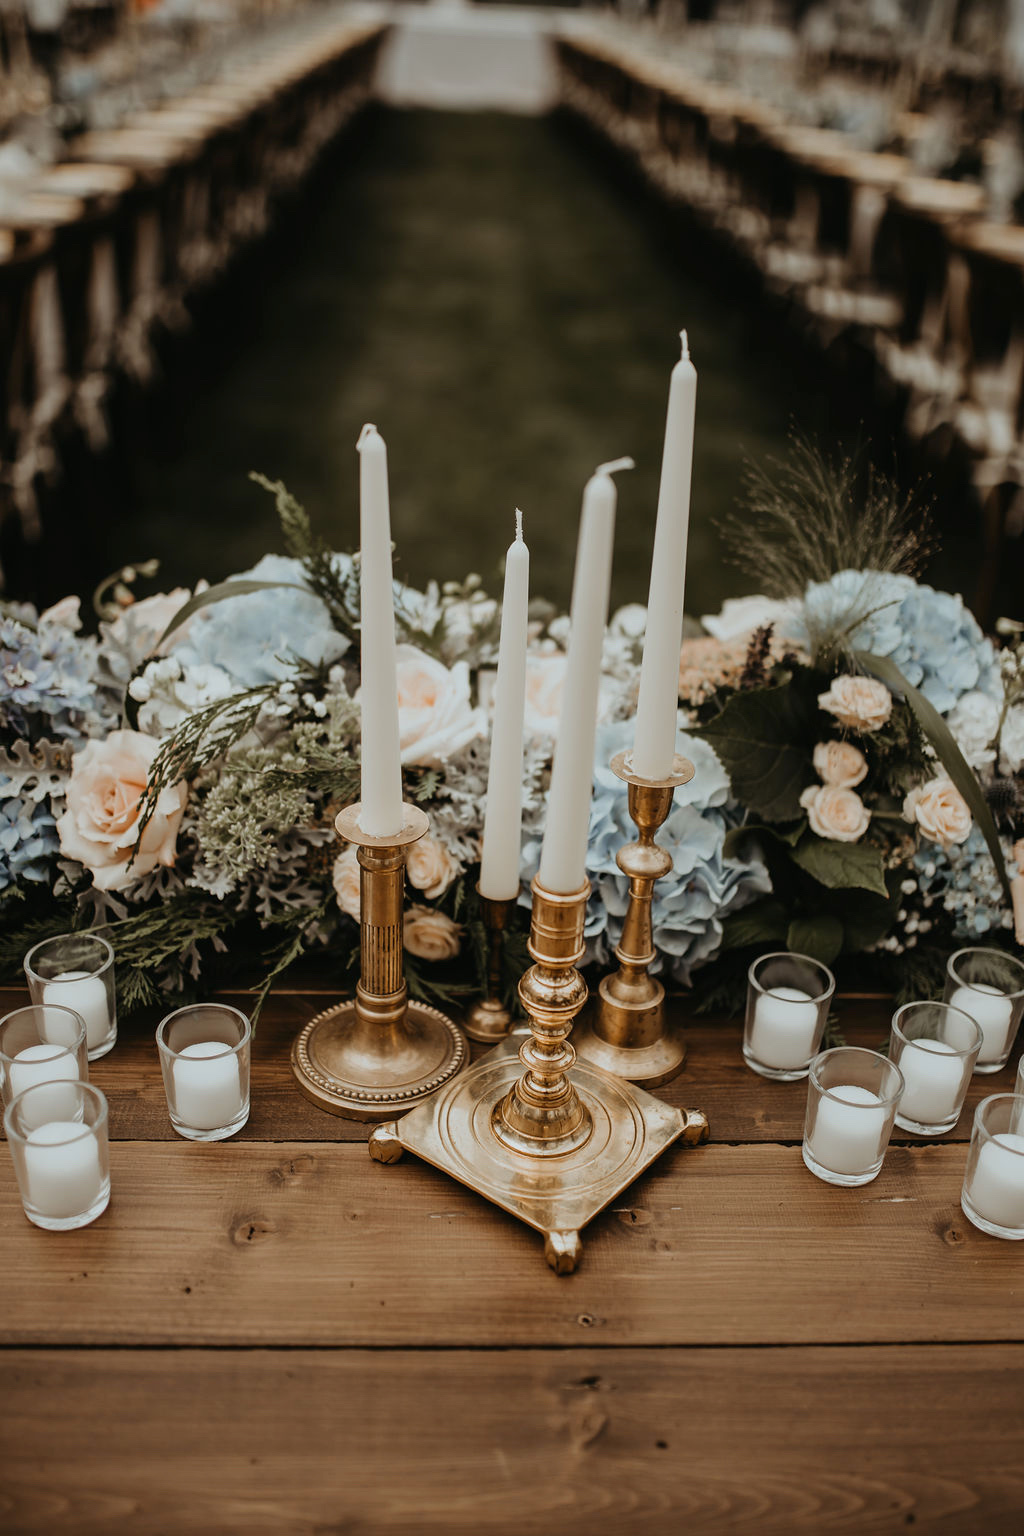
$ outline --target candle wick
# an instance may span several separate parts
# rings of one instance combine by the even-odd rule
[[[595,471],[595,475],[610,475],[621,470],[633,469],[636,465],[631,457],[623,457],[616,460],[598,465]]]
[[[371,434],[375,434],[377,430],[374,424],[370,423],[366,423],[362,428],[356,445],[357,451],[361,451],[367,438]]]
[[[523,542],[523,513],[518,507],[515,509],[516,527],[516,532],[515,536],[517,542]]]
[[[680,334],[682,346],[682,352],[681,354],[682,360],[690,360],[690,354],[687,329],[683,329]]]

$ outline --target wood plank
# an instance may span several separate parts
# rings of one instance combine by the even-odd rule
[[[960,1146],[893,1148],[878,1179],[862,1189],[840,1190],[816,1180],[803,1166],[798,1149],[770,1146],[670,1149],[651,1171],[588,1228],[579,1272],[558,1278],[545,1267],[538,1235],[413,1157],[387,1168],[372,1162],[362,1147],[328,1144],[178,1144],[119,1143],[112,1150],[114,1196],[109,1211],[86,1230],[55,1235],[32,1227],[21,1212],[9,1157],[0,1158],[0,1273],[5,1281],[0,1340],[9,1344],[476,1345],[862,1343],[1024,1340],[1024,1258],[1019,1245],[987,1237],[968,1224],[958,1205],[966,1151]]]
[[[748,1070],[741,1056],[741,1022],[689,1014],[687,1026],[689,1057],[685,1073],[656,1092],[678,1107],[701,1107],[708,1113],[715,1142],[794,1142],[802,1138],[806,1091],[804,1083],[773,1083]],[[253,1051],[252,1114],[240,1139],[274,1141],[366,1141],[367,1126],[323,1114],[299,1093],[291,1072],[289,1055],[294,1038],[307,1021],[338,994],[288,991],[272,995],[260,1019]],[[124,1021],[116,1049],[91,1067],[92,1080],[107,1094],[111,1108],[111,1136],[127,1140],[177,1140],[169,1122],[153,1037],[157,1014],[149,1014]],[[839,1011],[848,1043],[876,1049],[887,1039],[892,1003],[877,998],[842,998]],[[1001,1073],[973,1079],[958,1127],[944,1140],[969,1140],[975,1104],[990,1093],[1013,1091],[1015,1059]],[[27,992],[0,989],[0,1014],[27,1001]],[[253,1003],[249,993],[223,993],[224,1000],[244,1010]],[[918,1139],[897,1131],[895,1140],[916,1143]],[[474,1057],[484,1049],[473,1047]]]
[[[706,1536],[746,1529],[765,1536],[838,1530],[885,1534],[908,1528],[951,1536],[1013,1530],[1024,1502],[1024,1351],[1017,1347],[903,1349],[528,1351],[497,1354],[416,1352],[17,1352],[6,1356],[0,1522],[8,1536],[108,1536],[114,1531],[202,1536],[288,1531],[289,1536],[445,1536],[470,1533],[644,1536],[693,1529]]]

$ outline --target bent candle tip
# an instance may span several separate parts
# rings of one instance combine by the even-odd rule
[[[370,434],[376,434],[377,430],[375,425],[371,423],[366,423],[362,428],[356,445],[358,451],[362,449],[366,440]]]
[[[635,465],[634,460],[627,456],[598,465],[595,470],[595,475],[610,475],[622,470],[634,469]]]
[[[688,339],[688,333],[686,329],[683,329],[680,334],[681,340],[681,360],[690,360],[690,353]]]

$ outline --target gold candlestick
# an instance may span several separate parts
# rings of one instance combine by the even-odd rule
[[[595,1009],[578,1029],[577,1050],[578,1057],[649,1089],[667,1082],[683,1068],[686,1050],[680,1028],[665,1023],[663,1013],[664,987],[648,970],[656,955],[653,940],[651,910],[655,881],[673,869],[672,856],[654,842],[654,835],[670,813],[675,788],[692,780],[696,769],[685,757],[675,756],[671,775],[659,781],[635,776],[627,766],[628,753],[618,753],[609,766],[628,786],[629,813],[640,837],[620,850],[615,861],[630,881],[630,899],[620,941],[615,950],[620,969],[602,979]]]
[[[420,1102],[456,1075],[469,1057],[466,1042],[455,1024],[437,1009],[408,999],[403,968],[403,906],[405,866],[408,846],[426,833],[430,822],[422,810],[406,802],[401,832],[388,837],[369,837],[359,827],[359,804],[341,810],[334,823],[339,836],[357,846],[360,869],[360,929],[361,973],[354,1001],[343,1001],[317,1015],[299,1034],[292,1048],[292,1067],[302,1093],[327,1112],[365,1121],[389,1119]]]
[[[518,1051],[508,1038],[401,1121],[377,1126],[370,1135],[369,1154],[382,1163],[395,1162],[408,1149],[544,1234],[547,1261],[558,1274],[574,1271],[582,1249],[579,1231],[680,1136],[690,1146],[708,1140],[708,1122],[702,1111],[682,1111],[664,1104],[634,1086],[587,1063],[577,1063],[568,1034],[587,997],[587,986],[576,967],[584,952],[583,929],[589,885],[567,896],[545,890],[535,879],[529,948],[534,964],[520,982],[519,995],[529,1015],[530,1033]]]
[[[464,1025],[464,1031],[472,1040],[493,1045],[507,1036],[511,1023],[511,1013],[501,1000],[504,933],[511,913],[516,903],[515,898],[495,900],[483,896],[478,889],[482,918],[488,939],[487,995],[469,1009]]]

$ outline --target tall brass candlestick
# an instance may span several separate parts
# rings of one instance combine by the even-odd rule
[[[648,970],[656,955],[653,940],[651,911],[655,882],[673,868],[672,856],[654,842],[654,835],[670,814],[675,788],[690,781],[696,770],[686,758],[675,756],[671,775],[661,781],[637,777],[627,766],[628,753],[619,753],[612,759],[611,768],[628,786],[629,813],[639,833],[638,840],[621,848],[615,862],[630,881],[629,903],[620,941],[615,950],[620,969],[601,980],[596,1008],[578,1030],[577,1051],[579,1057],[648,1089],[668,1081],[680,1071],[685,1061],[685,1045],[679,1028],[665,1024],[663,1009],[664,987]]]
[[[419,1103],[458,1073],[468,1058],[467,1044],[455,1024],[435,1008],[408,1000],[403,967],[403,901],[407,847],[425,834],[430,822],[421,809],[404,802],[402,831],[389,837],[373,837],[360,830],[358,804],[346,807],[334,822],[339,836],[357,846],[360,871],[360,941],[361,973],[354,1001],[343,1001],[313,1018],[296,1039],[292,1052],[292,1067],[302,1092],[324,1111],[365,1121],[388,1119]]]
[[[487,964],[487,995],[468,1010],[464,1024],[464,1031],[473,1040],[493,1045],[507,1036],[511,1023],[511,1013],[501,1000],[504,936],[512,909],[516,904],[515,899],[495,900],[483,896],[477,885],[483,923],[487,934],[488,951]]]
[[[583,931],[589,885],[567,896],[548,891],[535,879],[529,948],[534,964],[521,980],[519,994],[529,1016],[530,1034],[517,1052],[515,1041],[507,1039],[402,1120],[375,1127],[369,1141],[371,1157],[390,1164],[410,1150],[544,1234],[547,1261],[558,1274],[574,1271],[581,1252],[580,1230],[680,1136],[690,1146],[708,1140],[708,1122],[701,1111],[679,1111],[620,1079],[576,1059],[569,1037],[573,1021],[586,1000],[588,988],[576,967],[584,952]]]

